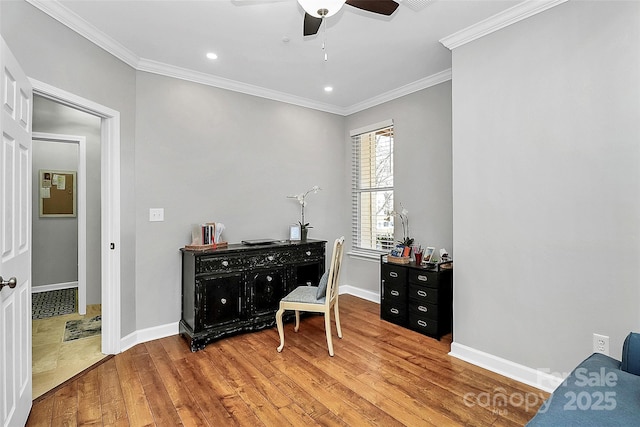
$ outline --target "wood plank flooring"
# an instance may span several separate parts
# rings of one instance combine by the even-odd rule
[[[285,324],[285,346],[282,354],[276,351],[279,341],[276,328],[237,336],[214,342],[199,352],[191,353],[185,341],[178,335],[140,344],[110,359],[35,400],[27,426],[290,426],[330,425],[338,426],[522,426],[533,416],[548,394],[536,389],[474,366],[449,356],[451,337],[444,337],[440,342],[381,320],[378,305],[349,295],[339,297],[343,340],[334,337],[335,357],[328,356],[322,316],[313,316],[302,319],[300,332],[294,333],[292,323]]]

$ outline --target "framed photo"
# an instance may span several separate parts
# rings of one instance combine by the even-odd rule
[[[405,249],[405,246],[401,244],[397,244],[396,247],[391,250],[390,255],[397,257],[402,257]]]
[[[300,241],[301,239],[301,226],[299,225],[291,225],[290,228],[290,233],[289,240],[294,241]]]
[[[427,247],[424,251],[421,263],[421,265],[426,265],[430,263],[435,249],[434,247]]]

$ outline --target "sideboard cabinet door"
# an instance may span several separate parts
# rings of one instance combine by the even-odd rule
[[[250,315],[256,315],[266,313],[270,313],[278,309],[280,300],[285,296],[284,269],[275,269],[266,271],[254,272],[249,275],[248,289],[252,292],[251,299],[251,304]]]
[[[237,273],[235,274],[224,275],[213,277],[206,277],[197,279],[197,288],[200,294],[201,304],[197,304],[202,307],[203,313],[199,318],[202,322],[200,330],[227,323],[237,321],[241,315],[241,303],[240,294],[242,282],[242,275]]]

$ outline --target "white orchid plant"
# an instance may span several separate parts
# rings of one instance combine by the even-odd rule
[[[301,207],[301,221],[299,221],[302,230],[312,228],[309,224],[305,222],[305,217],[306,197],[311,193],[316,193],[322,189],[317,185],[303,193],[295,195],[290,195],[286,198],[296,199],[299,203]]]
[[[409,236],[409,227],[408,210],[404,208],[401,202],[401,211],[399,212],[395,210],[387,213],[387,220],[390,220],[391,217],[399,217],[401,221],[403,233],[403,239],[397,242],[401,243],[406,246],[411,246],[415,240]]]

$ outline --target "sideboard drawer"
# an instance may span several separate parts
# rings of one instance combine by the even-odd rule
[[[201,257],[196,260],[196,271],[199,273],[218,273],[222,272],[243,270],[247,265],[247,258],[240,256],[219,256],[217,257]]]
[[[438,304],[438,289],[410,283],[409,286],[409,297],[418,301],[431,303],[432,304]]]

